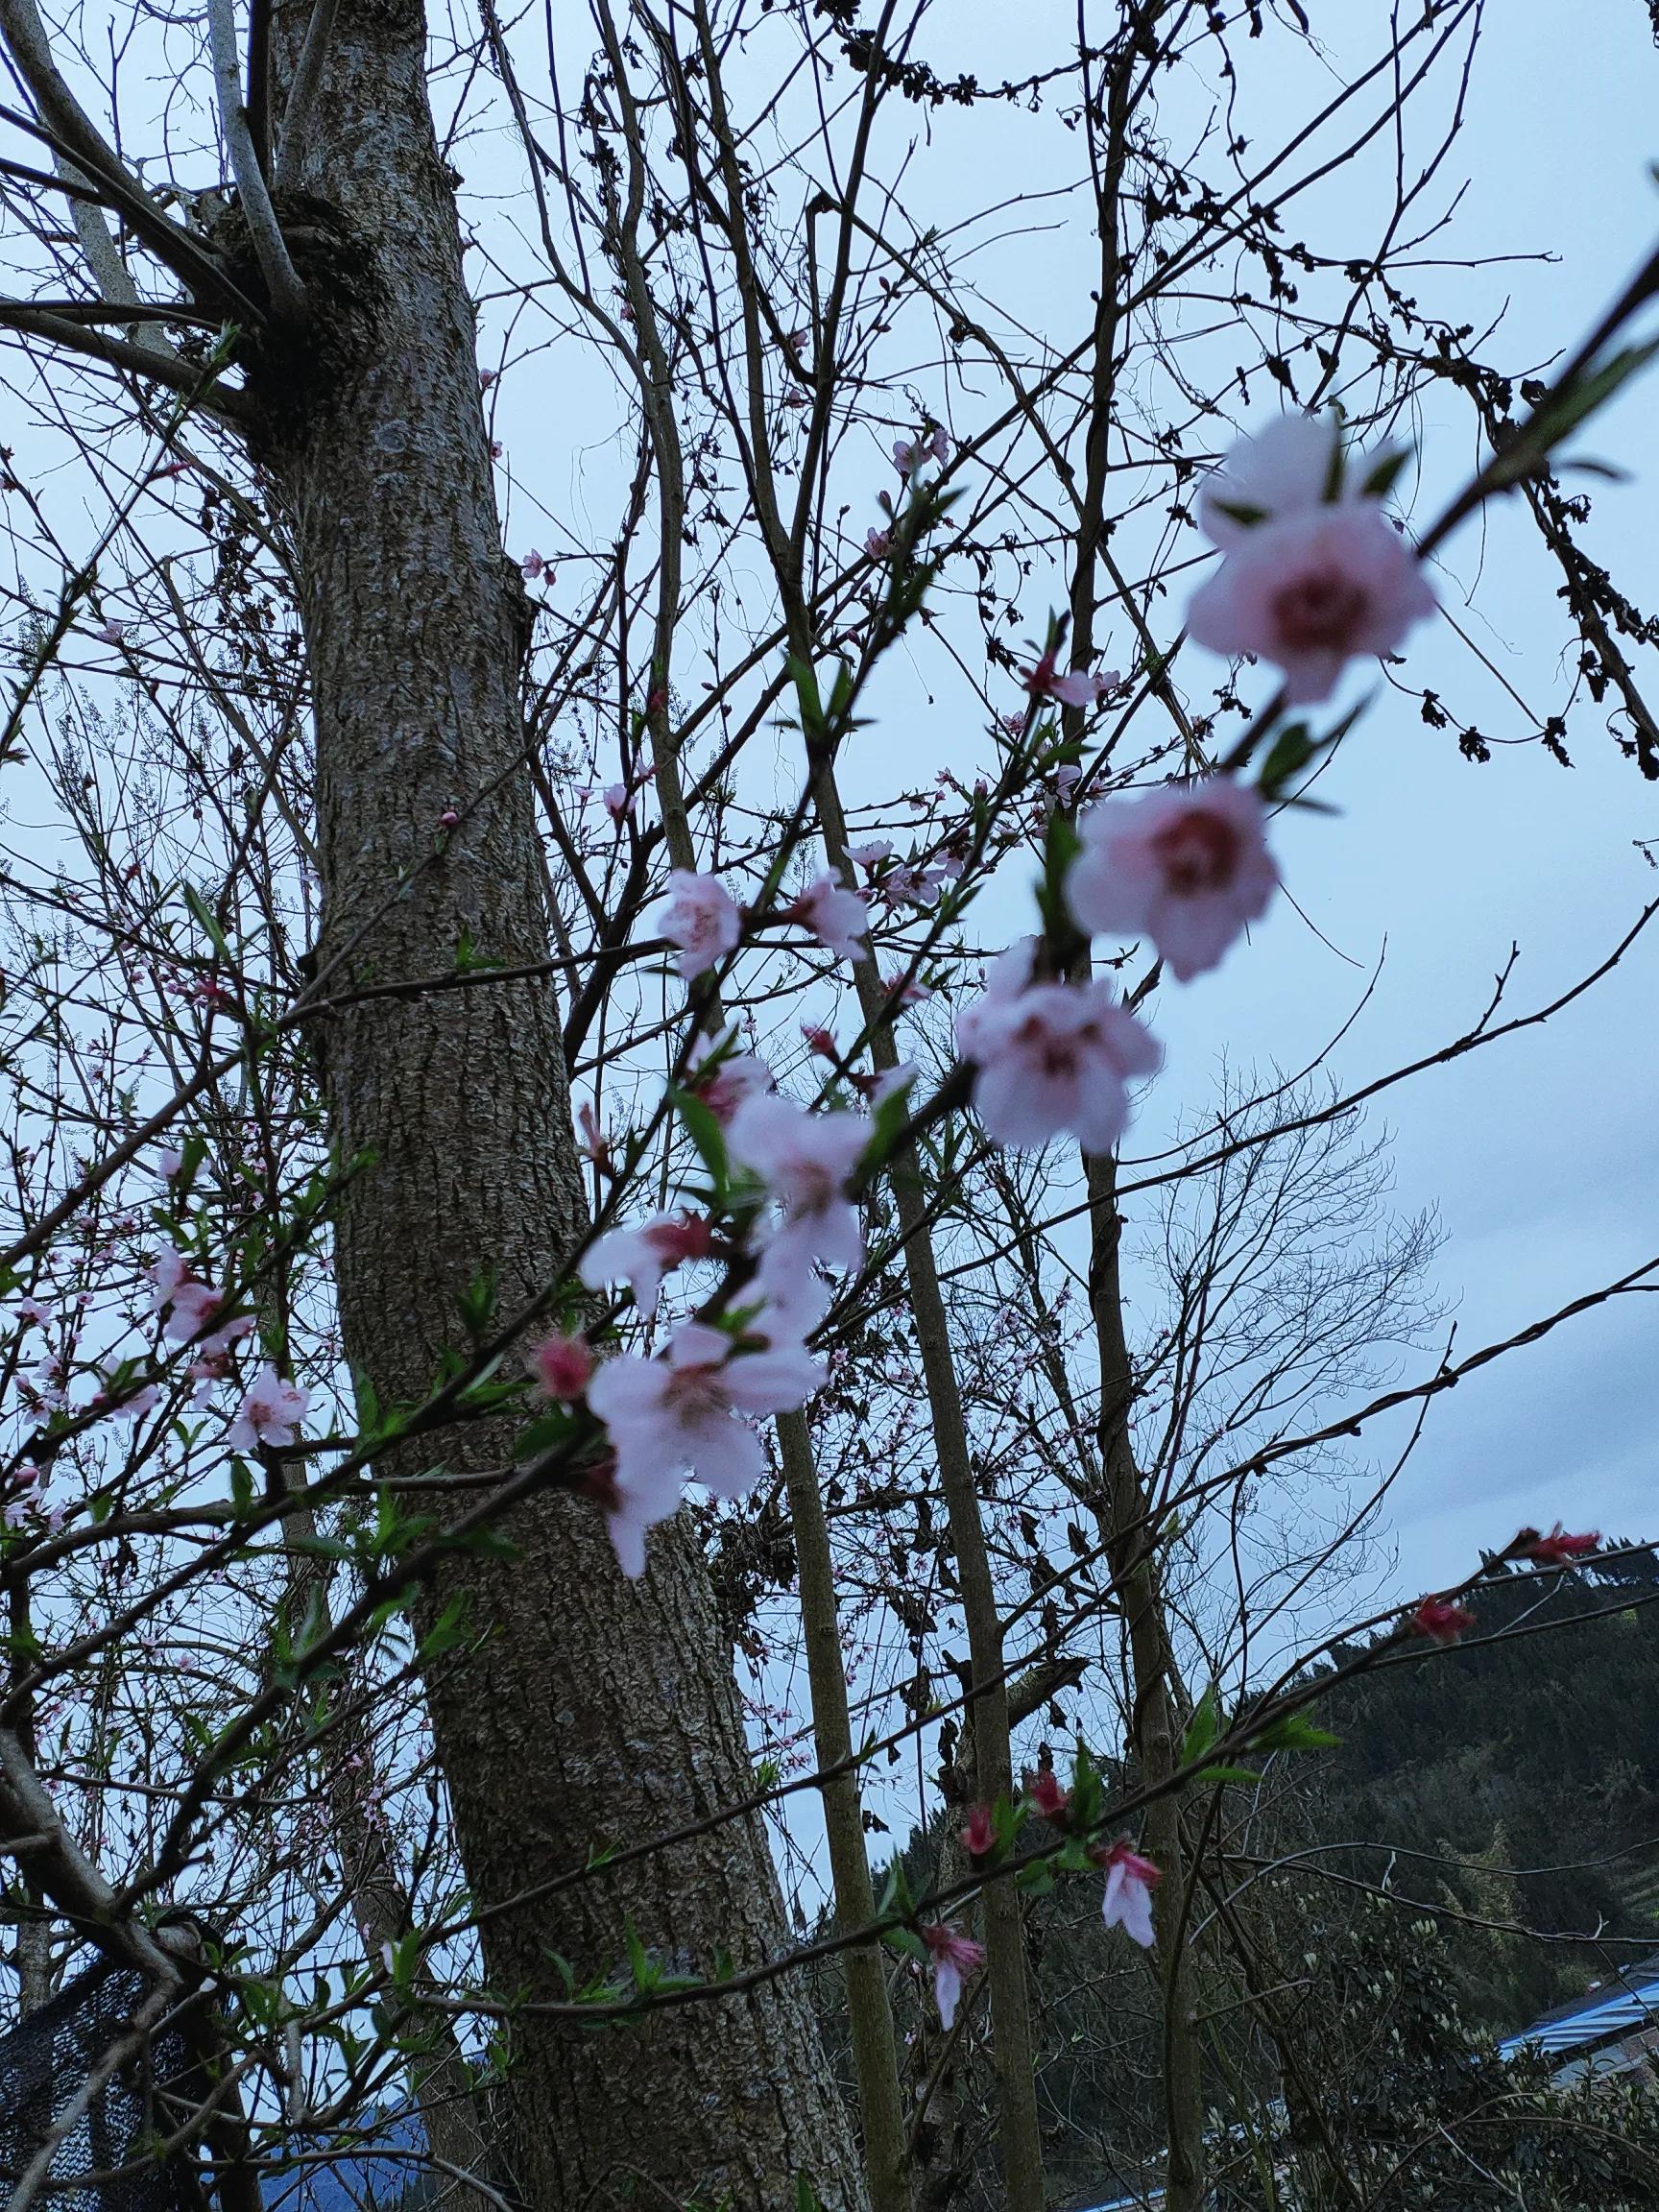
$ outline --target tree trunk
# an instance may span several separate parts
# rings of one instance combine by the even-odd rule
[[[906,1276],[969,1645],[974,1692],[964,1714],[977,1795],[988,1805],[1013,1792],[1011,1733],[1001,1622],[933,1244],[921,1160],[913,1144],[894,1153],[891,1183],[902,1235]],[[988,1883],[981,1898],[1006,2212],[1042,2212],[1046,2197],[1026,1963],[1022,1900],[1012,1881]],[[855,985],[876,1069],[890,1072],[899,1058],[882,982],[873,956],[854,964]],[[815,778],[815,797],[826,855],[840,880],[853,881],[844,814],[832,768],[825,766]]]
[[[794,1531],[817,1761],[821,1769],[841,1768],[821,1789],[838,1933],[871,1925],[876,1905],[866,1848],[859,1770],[849,1764],[854,1748],[831,1551],[809,1427],[805,1412],[780,1414],[776,1423]],[[908,2212],[910,2194],[907,2152],[894,2028],[881,1944],[877,1940],[846,1950],[841,1957],[872,2212]]]
[[[284,222],[313,301],[314,344],[269,351],[252,373],[265,415],[264,454],[288,511],[314,690],[325,964],[346,954],[330,988],[451,972],[462,941],[507,964],[544,958],[548,938],[518,693],[524,598],[500,542],[454,201],[426,105],[424,21],[411,0],[343,0]],[[625,1583],[591,1507],[543,1495],[509,1521],[515,1559],[457,1561],[423,1599],[428,1613],[459,1586],[469,1590],[482,1647],[435,1669],[428,1685],[435,1737],[494,1987],[540,2001],[565,1999],[554,1953],[585,1979],[624,1960],[626,1911],[645,1947],[697,1972],[726,1944],[741,1966],[783,1947],[785,1920],[762,1825],[753,1817],[527,1905],[512,1900],[586,1862],[592,1844],[676,1830],[748,1791],[750,1765],[731,1670],[697,1546],[679,1523],[661,1531],[641,1583]],[[335,1237],[346,1355],[386,1402],[422,1397],[461,1329],[455,1300],[488,1267],[513,1303],[556,1276],[583,1213],[553,992],[522,982],[363,1005],[329,1022],[322,1052],[332,1136],[342,1157],[374,1156],[343,1194]],[[647,2180],[672,2199],[788,2205],[802,2171],[834,2208],[857,2202],[845,2120],[828,2081],[803,1990],[787,1977],[739,2000],[666,2010],[645,2028],[600,2035],[525,2011],[514,2024],[515,2180],[529,2205],[601,2207]],[[501,1464],[512,1429],[485,1422],[447,1441],[447,1463]],[[289,76],[304,24],[291,8],[278,23],[278,75]],[[445,808],[465,817],[436,858]]]
[[[1145,1784],[1157,1787],[1176,1771],[1180,1762],[1182,1732],[1165,1616],[1157,1579],[1152,1503],[1135,1459],[1129,1422],[1136,1385],[1123,1327],[1119,1262],[1121,1221],[1116,1207],[1116,1161],[1096,1156],[1086,1160],[1092,1236],[1090,1291],[1100,1362],[1098,1446],[1104,1494],[1101,1512],[1113,1582],[1123,1609],[1134,1700],[1129,1736]],[[1167,2212],[1200,2212],[1205,2200],[1205,2161],[1199,2036],[1193,2014],[1190,1960],[1176,1936],[1188,1883],[1179,1793],[1169,1792],[1148,1806],[1143,1842],[1164,1874],[1153,1904],[1163,1992],[1165,2096],[1168,2140]]]

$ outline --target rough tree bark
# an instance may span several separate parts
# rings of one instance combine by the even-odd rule
[[[304,131],[279,151],[294,190],[278,208],[312,304],[312,340],[268,347],[251,375],[264,417],[259,447],[287,511],[314,688],[325,964],[347,952],[332,986],[445,974],[464,940],[507,964],[538,960],[548,949],[517,684],[524,638],[522,588],[502,555],[454,199],[426,104],[424,19],[412,0],[343,0]],[[590,1973],[620,1961],[625,1910],[648,1948],[706,1969],[720,1943],[748,1963],[785,1942],[781,1904],[760,1823],[740,1819],[629,1868],[520,1905],[519,1893],[585,1863],[591,1842],[675,1831],[746,1792],[750,1767],[731,1670],[696,1546],[678,1524],[662,1532],[641,1583],[624,1583],[591,1508],[547,1495],[513,1518],[514,1561],[461,1560],[423,1600],[429,1609],[465,1585],[487,1639],[465,1662],[436,1669],[428,1685],[435,1735],[493,1984],[538,2001],[565,1997],[551,1953]],[[346,1353],[386,1401],[422,1396],[460,1328],[455,1300],[487,1265],[511,1303],[549,1282],[579,1227],[583,1206],[553,996],[545,985],[519,983],[360,1007],[330,1022],[323,1050],[332,1134],[343,1156],[376,1155],[344,1195],[335,1235]],[[644,2177],[671,2195],[758,2207],[789,2202],[803,2171],[832,2207],[859,2201],[845,2123],[823,2066],[803,1992],[786,1977],[739,2001],[666,2011],[645,2031],[598,2036],[526,2010],[515,2024],[516,2185],[532,2206],[604,2205]],[[452,1444],[451,1458],[499,1465],[510,1434],[485,1423]],[[277,80],[291,78],[305,16],[292,6],[277,16]],[[465,818],[439,854],[439,816],[451,805]]]

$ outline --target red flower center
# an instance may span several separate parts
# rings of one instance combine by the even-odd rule
[[[721,1368],[712,1363],[670,1368],[664,1390],[664,1399],[681,1420],[690,1422],[731,1409],[730,1394],[723,1381]]]
[[[1284,587],[1272,599],[1272,612],[1281,643],[1294,652],[1334,651],[1346,652],[1369,607],[1368,595],[1362,587],[1337,572],[1308,572]]]
[[[1214,812],[1195,809],[1186,812],[1152,838],[1152,848],[1168,889],[1179,896],[1189,897],[1226,890],[1235,878],[1239,854],[1239,838],[1234,826]]]

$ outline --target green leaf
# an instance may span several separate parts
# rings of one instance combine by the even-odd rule
[[[1411,457],[1410,448],[1385,449],[1375,458],[1360,486],[1361,496],[1377,500],[1384,499],[1392,491]]]
[[[186,882],[182,887],[182,896],[190,914],[206,936],[221,959],[228,966],[232,964],[230,949],[221,926],[202,896],[193,885]]]
[[[1298,1712],[1286,1715],[1251,1732],[1251,1748],[1262,1750],[1310,1750],[1335,1747],[1343,1741],[1340,1737],[1319,1727],[1304,1714]]]
[[[1185,1767],[1198,1763],[1215,1741],[1220,1731],[1220,1722],[1216,1685],[1211,1683],[1190,1717],[1184,1735],[1181,1755],[1181,1765]]]
[[[722,1197],[730,1187],[731,1171],[724,1132],[717,1118],[704,1098],[693,1093],[676,1087],[670,1090],[670,1099],[712,1181],[717,1198]]]

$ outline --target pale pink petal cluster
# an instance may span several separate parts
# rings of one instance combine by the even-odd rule
[[[577,1272],[584,1286],[595,1290],[613,1281],[625,1281],[641,1310],[653,1309],[664,1274],[686,1262],[709,1257],[713,1249],[712,1228],[706,1217],[684,1214],[662,1214],[637,1228],[617,1228],[599,1237],[581,1259]]]
[[[1064,1131],[1073,1135],[1087,1152],[1105,1153],[1116,1144],[1130,1118],[1130,1080],[1157,1072],[1163,1048],[1101,978],[1075,984],[1029,981],[1033,950],[1028,940],[1009,950],[994,967],[982,998],[957,1015],[958,1049],[975,1066],[974,1107],[987,1133],[996,1142],[1020,1148],[1040,1146]]]
[[[1057,671],[1055,653],[1051,650],[1043,655],[1038,663],[1022,679],[1025,688],[1036,697],[1052,699],[1063,705],[1083,709],[1094,706],[1119,686],[1121,678],[1116,669],[1094,674],[1080,668],[1062,675]]]
[[[728,1125],[746,1097],[773,1089],[771,1069],[757,1055],[727,1050],[719,1058],[724,1041],[700,1037],[688,1062],[687,1082],[722,1125]]]
[[[286,1448],[297,1442],[311,1400],[307,1389],[282,1378],[269,1362],[260,1369],[247,1390],[228,1432],[228,1440],[233,1450],[250,1451],[262,1447]]]
[[[1244,544],[1262,523],[1316,509],[1334,498],[1340,427],[1335,415],[1316,416],[1296,413],[1280,416],[1255,433],[1238,440],[1204,480],[1198,499],[1199,528],[1224,552]]]
[[[944,467],[950,457],[951,442],[944,427],[936,425],[926,438],[914,441],[903,440],[896,441],[891,448],[894,465],[902,476],[910,477],[917,473],[930,459]]]
[[[822,874],[787,909],[788,917],[807,928],[820,944],[842,959],[853,963],[868,955],[869,912],[860,895],[841,884],[831,873]]]
[[[688,1474],[718,1497],[730,1500],[745,1496],[766,1466],[762,1445],[744,1416],[768,1416],[801,1407],[821,1385],[825,1369],[798,1343],[784,1341],[739,1353],[726,1334],[705,1323],[687,1321],[675,1330],[661,1358],[624,1354],[600,1365],[588,1389],[589,1405],[608,1430],[615,1459],[607,1512],[622,1572],[635,1577],[643,1570],[645,1531],[677,1509],[682,1476]]]
[[[252,1332],[252,1316],[240,1314],[220,1326],[214,1324],[225,1304],[224,1294],[200,1282],[191,1272],[188,1262],[175,1250],[163,1253],[147,1271],[156,1313],[164,1315],[163,1334],[170,1341],[183,1343],[201,1339],[201,1349],[209,1353],[222,1352]]]
[[[681,949],[677,964],[683,978],[689,980],[711,967],[736,948],[741,936],[742,921],[740,908],[715,877],[676,869],[668,878],[668,898],[661,916],[661,933]]]
[[[1280,878],[1265,841],[1265,809],[1256,789],[1220,776],[1198,783],[1107,801],[1084,812],[1077,825],[1082,849],[1066,877],[1066,897],[1073,918],[1082,931],[1149,937],[1175,977],[1183,982],[1216,966],[1246,926],[1266,911]]]
[[[1200,521],[1225,554],[1220,566],[1195,592],[1188,610],[1188,631],[1195,641],[1226,656],[1257,655],[1281,668],[1287,704],[1313,704],[1331,695],[1349,659],[1396,653],[1413,624],[1435,612],[1437,601],[1415,553],[1374,498],[1335,485],[1337,426],[1288,416],[1230,452],[1200,499]]]
[[[983,1946],[939,1923],[922,1927],[920,1934],[930,1955],[936,2002],[942,2027],[948,2033],[953,2026],[965,1977],[978,1970],[984,1963],[985,1954]]]
[[[779,1214],[757,1229],[758,1282],[772,1310],[790,1326],[806,1325],[822,1308],[814,1269],[818,1262],[851,1270],[862,1262],[864,1247],[858,1213],[846,1194],[846,1185],[870,1137],[869,1125],[862,1116],[844,1112],[808,1113],[776,1093],[748,1097],[732,1118],[727,1143],[733,1162],[750,1170],[764,1186]]]
[[[1119,1841],[1100,1857],[1106,1872],[1102,1908],[1106,1927],[1120,1927],[1133,1940],[1144,1948],[1151,1948],[1156,1940],[1152,1915],[1152,1891],[1161,1879],[1161,1870],[1153,1862],[1136,1853],[1125,1841]]]

